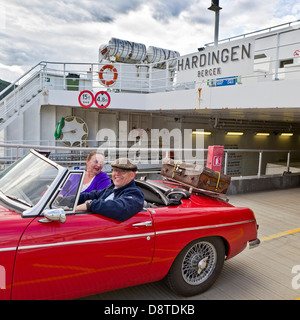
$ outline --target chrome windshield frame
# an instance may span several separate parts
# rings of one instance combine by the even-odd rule
[[[58,173],[56,177],[53,181],[50,186],[45,193],[41,198],[36,205],[31,208],[29,208],[21,213],[22,217],[32,217],[41,216],[43,211],[50,208],[50,204],[57,195],[61,190],[60,187],[65,180],[65,178],[69,176],[70,173],[75,172],[82,175],[80,180],[79,191],[81,188],[85,171],[83,170],[71,170],[63,167],[59,165],[53,161],[34,150],[29,151],[38,157],[47,162],[58,169]],[[77,192],[75,202],[77,204],[80,193],[81,192]],[[75,209],[75,205],[71,212],[72,213]]]
[[[36,204],[32,207],[30,207],[25,204],[23,204],[12,199],[7,196],[2,192],[0,192],[0,197],[3,203],[7,204],[9,208],[16,211],[20,213],[22,217],[34,217],[41,216],[44,210],[49,208],[50,204],[53,199],[59,192],[61,187],[65,181],[66,178],[73,172],[81,175],[80,180],[79,186],[78,190],[80,190],[83,182],[84,170],[72,170],[63,167],[46,157],[39,153],[38,151],[31,149],[30,153],[35,156],[46,162],[57,169],[57,175],[53,180],[48,188]],[[73,212],[75,209],[75,204],[77,204],[80,192],[77,192],[74,207],[70,212]]]

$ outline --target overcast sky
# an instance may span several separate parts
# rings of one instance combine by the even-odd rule
[[[145,44],[147,46],[154,46],[179,51],[181,55],[196,52],[198,47],[214,40],[214,12],[207,10],[212,2],[208,0],[68,0],[0,0],[0,78],[9,81],[13,81],[33,66],[42,60],[68,62],[97,62],[99,45],[107,43],[113,37]],[[225,38],[300,19],[300,1],[290,0],[274,0],[270,1],[254,0],[220,0],[220,24],[219,39]]]

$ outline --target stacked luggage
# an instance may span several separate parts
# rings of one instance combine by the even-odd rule
[[[192,164],[180,161],[175,161],[172,159],[165,159],[160,174],[167,179],[176,181],[193,188],[205,190],[221,194],[226,194],[229,185],[232,177],[223,174],[218,171],[213,170],[207,167],[201,166],[203,165]]]

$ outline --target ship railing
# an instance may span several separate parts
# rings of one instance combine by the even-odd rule
[[[26,84],[26,91],[24,86],[18,87],[0,103],[0,118],[4,121],[11,117],[14,113],[19,111],[19,109],[25,106],[29,102],[38,94],[42,91],[40,73],[36,73],[32,78],[27,80],[25,86]]]
[[[120,156],[127,156],[136,162],[139,168],[139,175],[155,174],[159,174],[164,158],[174,158],[175,161],[182,161],[199,164],[205,166],[207,157],[208,149],[166,148],[143,148],[135,146],[127,147],[116,146],[112,147],[104,146],[100,142],[98,147],[70,147],[50,145],[53,143],[48,141],[48,146],[44,140],[44,144],[32,144],[0,143],[0,169],[1,171],[7,167],[32,149],[38,150],[42,152],[50,152],[50,158],[63,166],[71,168],[78,168],[85,167],[87,153],[94,151],[103,152],[106,156],[106,162],[104,170],[108,172],[111,170],[110,163]],[[233,149],[224,149],[223,160],[222,173],[229,175],[234,179],[243,179],[249,177],[255,177],[259,178],[267,176],[293,174],[300,174],[300,150],[287,150]],[[197,154],[202,156],[195,159]]]
[[[16,88],[20,88],[26,86],[26,83],[36,77],[37,73],[38,74],[45,68],[46,64],[44,61],[41,61],[23,74],[23,75],[16,80],[0,92],[0,100],[3,99],[4,94],[7,92],[15,90]]]
[[[43,87],[48,90],[78,91],[89,90],[95,92],[101,91],[116,92],[151,93],[194,89],[198,87],[215,86],[214,81],[198,79],[193,81],[177,82],[177,76],[178,72],[176,67],[155,68],[157,64],[141,64],[129,65],[120,63],[116,65],[118,73],[117,81],[108,87],[101,83],[99,76],[100,69],[106,64],[92,63],[71,63],[45,62],[45,67],[42,71]],[[255,52],[253,72],[241,75],[236,73],[237,85],[268,81],[287,80],[299,79],[300,69],[300,57],[295,57],[293,54],[283,60],[278,57],[274,56],[273,51],[278,49],[270,47]],[[284,47],[279,45],[278,50]],[[294,45],[298,44],[295,41]],[[129,67],[134,66],[134,69]]]
[[[44,86],[49,90],[61,90],[78,91],[89,90],[97,92],[101,90],[106,91],[147,93],[174,90],[176,69],[177,63],[174,63],[175,59],[170,59],[159,63],[145,64],[106,63],[78,63],[56,62],[44,62],[43,74]],[[102,68],[108,64],[113,65],[117,70],[116,74],[117,80],[112,84],[108,86],[101,82],[100,76]]]
[[[28,71],[21,77],[0,92],[0,123],[4,122],[14,115],[14,114],[19,112],[21,108],[27,104],[37,95],[42,92],[43,84],[42,70],[46,65],[42,62],[32,68]]]
[[[300,20],[296,20],[296,21],[289,22],[270,27],[251,32],[240,35],[235,36],[219,40],[219,44],[226,42],[231,42],[237,40],[258,36],[271,33],[272,32],[278,32],[278,30],[282,31],[282,29],[288,28],[295,27],[300,24]],[[205,46],[212,46],[216,43],[213,42],[212,42],[205,44]]]

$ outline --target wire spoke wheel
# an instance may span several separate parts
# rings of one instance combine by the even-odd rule
[[[166,278],[167,286],[177,294],[184,296],[192,296],[204,292],[214,283],[221,272],[224,263],[225,255],[225,246],[223,240],[218,237],[205,237],[207,238],[198,239],[188,244],[179,254],[173,263]]]
[[[186,254],[183,260],[182,265],[182,277],[188,284],[193,285],[197,285],[203,282],[210,277],[216,265],[217,257],[216,250],[212,244],[208,242],[199,242],[192,247]]]

